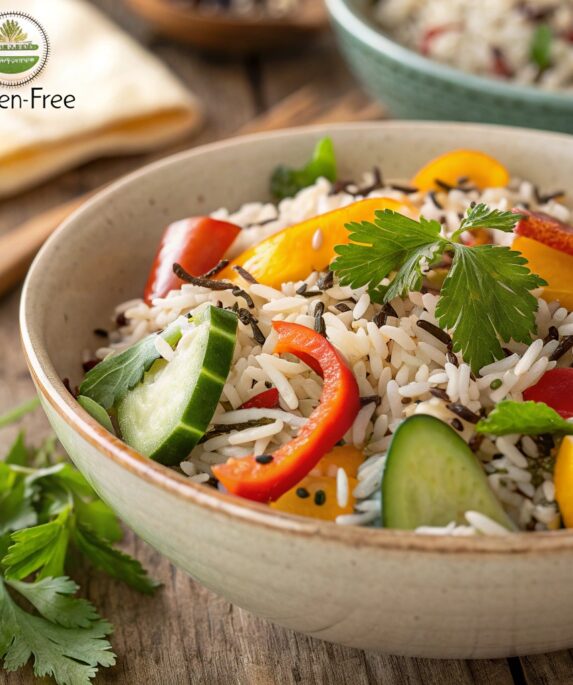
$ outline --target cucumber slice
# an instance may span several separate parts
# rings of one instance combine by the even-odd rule
[[[466,511],[478,511],[512,531],[515,527],[491,489],[481,465],[464,440],[447,424],[432,416],[420,414],[406,419],[395,432],[388,454],[382,484],[383,526],[390,528],[413,530],[421,526],[445,526],[453,521],[457,524],[467,524],[464,515]]]
[[[191,337],[184,337],[178,345],[172,361],[159,360],[154,363],[139,384],[128,392],[117,408],[117,417],[123,440],[142,454],[167,465],[177,464],[184,459],[204,434],[213,416],[231,366],[236,340],[237,318],[234,313],[209,305],[193,318],[196,325]]]

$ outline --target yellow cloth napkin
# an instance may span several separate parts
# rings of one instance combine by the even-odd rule
[[[0,0],[0,12],[17,11],[26,12],[42,24],[49,38],[50,52],[47,64],[41,73],[28,84],[15,88],[0,87],[0,94],[18,94],[29,99],[32,87],[41,87],[44,94],[75,95],[75,109],[29,108],[0,109],[0,196],[6,196],[31,186],[78,164],[100,156],[141,152],[161,146],[187,134],[199,125],[202,117],[199,103],[161,63],[95,8],[83,0]]]

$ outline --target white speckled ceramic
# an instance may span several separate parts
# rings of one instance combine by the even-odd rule
[[[316,139],[325,134],[333,136],[344,179],[379,163],[387,176],[408,176],[431,157],[454,147],[475,147],[497,156],[515,174],[526,176],[547,190],[570,188],[573,177],[573,138],[555,134],[463,124],[382,123],[304,129],[233,140],[187,152],[147,167],[108,188],[75,213],[44,247],[30,271],[22,298],[21,327],[28,363],[50,421],[69,454],[99,493],[139,535],[199,581],[238,605],[289,628],[345,645],[406,655],[441,657],[497,657],[573,647],[573,532],[515,534],[502,538],[436,538],[389,530],[350,528],[275,513],[261,505],[251,504],[192,483],[134,452],[95,423],[68,394],[59,378],[70,377],[75,384],[81,377],[80,351],[98,345],[91,330],[107,323],[115,303],[140,295],[155,247],[166,222],[188,215],[205,213],[223,205],[234,208],[246,201],[266,199],[269,173],[278,161],[295,165],[306,159]]]

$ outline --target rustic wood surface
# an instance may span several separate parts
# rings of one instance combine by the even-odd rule
[[[573,683],[573,664],[570,652],[518,659],[474,661],[436,661],[376,655],[321,642],[274,626],[235,607],[200,586],[127,531],[124,548],[139,559],[164,586],[153,598],[144,598],[125,587],[87,568],[76,576],[84,593],[116,627],[112,642],[119,658],[116,667],[101,672],[95,683],[173,685],[190,683],[255,685],[279,684],[336,684],[505,685],[547,685]],[[248,125],[280,101],[309,82],[329,103],[352,88],[352,80],[342,63],[329,36],[295,55],[255,56],[235,62],[201,57],[191,50],[158,38],[124,9],[118,0],[95,0],[104,9],[163,60],[198,94],[208,108],[208,123],[200,135],[160,154],[96,161],[0,204],[0,234],[41,212],[87,192],[156,157],[188,146],[224,137]],[[19,292],[13,292],[0,300],[0,412],[29,397],[34,392],[19,347],[17,320]],[[31,439],[40,439],[50,430],[39,412],[25,421]],[[9,676],[0,670],[0,682],[9,685],[31,685],[32,677],[30,669]],[[0,450],[4,450],[15,434],[15,428],[0,432]],[[333,105],[332,119],[339,120],[347,115]],[[309,112],[301,112],[301,121],[307,121]],[[300,99],[295,97],[292,106],[300,108]]]

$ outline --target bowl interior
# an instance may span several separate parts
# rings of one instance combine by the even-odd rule
[[[25,348],[32,371],[54,403],[67,406],[79,431],[88,423],[66,391],[61,378],[69,378],[73,386],[81,381],[82,350],[92,350],[102,343],[93,333],[95,327],[109,328],[115,304],[140,296],[160,236],[167,223],[191,215],[205,214],[223,206],[233,209],[248,201],[268,200],[268,178],[276,164],[301,165],[306,159],[319,137],[329,135],[334,140],[341,178],[354,178],[378,164],[387,178],[407,178],[432,157],[454,148],[475,148],[496,156],[516,175],[530,179],[544,191],[569,188],[569,179],[573,178],[573,136],[480,125],[394,122],[317,127],[253,136],[225,142],[186,152],[146,167],[111,186],[83,206],[49,239],[29,272],[22,300],[21,323]],[[163,480],[168,470],[158,465],[157,473],[163,472]]]

